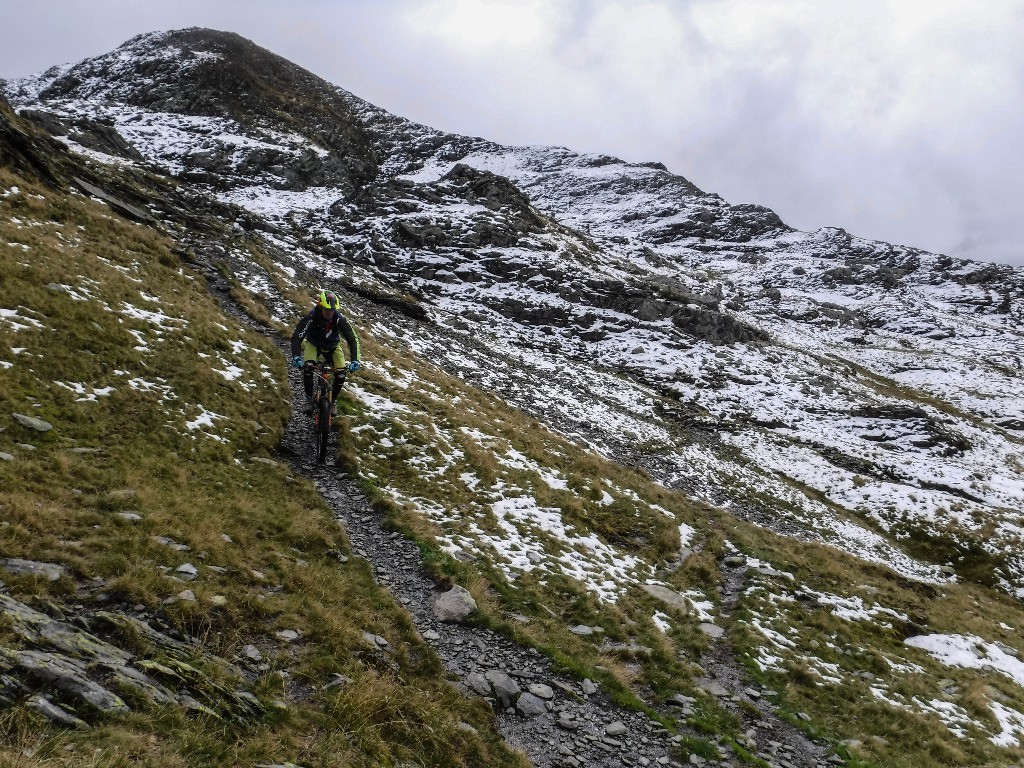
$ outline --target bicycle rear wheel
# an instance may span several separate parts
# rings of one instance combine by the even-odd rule
[[[314,431],[315,453],[317,463],[325,463],[327,458],[331,419],[330,414],[331,403],[329,397],[323,396],[318,399],[314,422]]]

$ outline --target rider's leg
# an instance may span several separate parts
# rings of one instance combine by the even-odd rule
[[[313,372],[317,357],[317,348],[304,339],[302,343],[303,363],[303,385],[307,400],[312,398],[313,380]]]
[[[343,380],[338,371],[343,370],[344,362],[344,355],[341,350],[339,345],[329,350],[325,350],[323,354],[324,358],[332,368],[332,401],[331,416],[338,416],[337,405],[337,400],[342,384]]]
[[[306,415],[310,415],[313,411],[312,396],[314,371],[317,353],[316,348],[307,341],[303,340],[302,344],[303,362],[303,366],[302,371],[305,400],[303,411]]]
[[[339,375],[339,371],[342,370],[345,364],[344,355],[341,350],[339,342],[339,345],[325,352],[325,358],[334,369],[332,379],[332,401],[336,402],[342,385],[343,378]]]

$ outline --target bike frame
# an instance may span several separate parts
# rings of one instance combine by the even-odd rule
[[[326,460],[329,435],[331,430],[332,422],[331,409],[333,404],[332,397],[333,390],[331,376],[339,377],[339,383],[343,385],[347,376],[347,368],[335,368],[328,364],[321,356],[313,365],[314,369],[313,396],[313,425],[314,451],[317,462],[323,464]]]

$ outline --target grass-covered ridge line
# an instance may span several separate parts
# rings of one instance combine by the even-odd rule
[[[24,705],[0,710],[0,763],[7,765],[188,766],[293,762],[307,766],[378,765],[412,760],[431,765],[522,765],[497,736],[486,706],[466,700],[444,681],[443,668],[390,595],[376,586],[365,563],[351,554],[346,537],[310,484],[281,465],[252,461],[273,456],[289,411],[283,361],[271,343],[222,312],[207,294],[204,282],[174,255],[172,242],[150,229],[126,222],[85,197],[57,192],[0,169],[0,451],[11,458],[0,462],[0,550],[3,556],[62,564],[68,574],[55,582],[0,572],[8,596],[39,609],[58,610],[69,620],[103,611],[139,616],[164,632],[194,641],[197,666],[207,654],[234,660],[245,643],[261,648],[266,666],[245,683],[262,703],[265,715],[244,722],[138,703],[123,717],[97,717],[70,697],[52,696],[94,726],[90,731],[61,730]],[[396,651],[388,660],[366,647],[363,630],[385,637]],[[0,647],[24,649],[27,642],[2,618]],[[13,412],[44,419],[55,428],[38,433],[13,421]],[[176,580],[174,570],[188,561],[199,571],[195,581]],[[323,688],[335,673],[353,681],[346,686]],[[284,629],[299,633],[294,643],[275,636]],[[189,588],[195,601],[178,597]]]

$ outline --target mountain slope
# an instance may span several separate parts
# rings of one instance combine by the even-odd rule
[[[290,411],[274,344],[219,308],[166,233],[120,218],[104,204],[64,188],[67,177],[3,166],[0,171],[3,304],[0,308],[0,576],[0,761],[5,765],[212,765],[281,763],[371,765],[414,759],[437,765],[524,764],[495,734],[487,709],[468,701],[444,680],[439,663],[393,598],[379,587],[310,483],[271,459]],[[31,138],[31,165],[86,172],[2,109],[0,125]],[[363,633],[389,638],[393,653],[366,644]]]
[[[798,669],[807,689],[790,693],[833,736],[857,737],[833,702],[946,723],[930,735],[950,764],[970,764],[958,732],[1015,745],[1019,691],[998,677],[997,642],[1012,648],[1017,597],[1024,586],[1019,520],[1022,501],[1024,273],[857,238],[837,229],[798,233],[761,206],[729,204],[654,163],[638,165],[557,148],[514,148],[438,132],[386,113],[233,35],[189,29],[138,37],[114,53],[4,87],[22,111],[96,163],[114,163],[126,174],[167,174],[183,194],[260,247],[216,247],[192,230],[179,232],[182,243],[215,256],[238,297],[273,324],[292,320],[296,297],[316,283],[341,285],[360,297],[381,361],[408,347],[542,420],[550,428],[713,508],[693,517],[632,487],[595,484],[596,466],[578,474],[547,449],[510,442],[508,429],[434,407],[459,385],[451,380],[419,393],[420,375],[379,368],[377,387],[362,394],[373,405],[354,441],[365,477],[402,507],[402,524],[453,557],[478,562],[508,601],[507,580],[534,596],[565,588],[610,626],[630,626],[642,585],[704,590],[690,602],[717,604],[751,672],[777,684]],[[977,680],[939,690],[930,685],[947,674],[901,641],[913,635],[946,637],[923,645],[971,648],[990,690],[976,696]],[[727,600],[730,570],[719,565],[732,546],[762,566],[735,607]],[[884,765],[931,748],[886,732],[886,745],[861,745]],[[663,568],[683,547],[682,570],[711,568],[700,580],[673,583]],[[862,661],[834,650],[860,646],[872,659],[873,686],[858,677]],[[691,553],[690,528],[707,538],[705,559]],[[761,540],[737,519],[782,535]],[[681,687],[690,673],[680,668],[664,690]],[[526,538],[511,550],[499,543],[515,531]],[[827,619],[806,605],[834,606]],[[534,642],[560,637],[550,626]],[[965,658],[934,650],[936,659]]]

